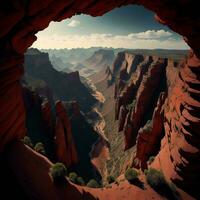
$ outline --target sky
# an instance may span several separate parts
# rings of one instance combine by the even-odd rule
[[[117,8],[100,17],[93,17],[86,15],[78,15],[60,22],[51,22],[48,28],[40,32],[36,35],[38,39],[33,45],[33,47],[41,49],[79,48],[100,47],[126,48],[139,49],[153,49],[157,48],[168,49],[188,49],[187,44],[183,41],[182,37],[172,31],[166,26],[159,24],[154,18],[154,13],[141,6],[132,5],[118,8]]]

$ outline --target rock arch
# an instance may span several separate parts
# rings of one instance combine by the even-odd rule
[[[163,148],[157,157],[157,162],[159,162],[165,174],[176,183],[186,188],[193,189],[199,186],[200,152],[200,136],[199,132],[200,124],[200,27],[200,21],[198,1],[184,0],[170,1],[172,0],[156,0],[152,1],[146,0],[88,0],[84,1],[78,0],[61,0],[57,1],[49,0],[1,0],[0,3],[0,96],[0,152],[3,152],[6,146],[10,143],[23,137],[26,133],[25,124],[25,115],[21,91],[21,86],[19,81],[24,72],[23,65],[24,57],[23,55],[27,48],[37,39],[35,35],[38,31],[45,29],[51,21],[59,21],[81,13],[93,16],[99,16],[115,8],[123,5],[134,4],[142,5],[156,13],[155,17],[161,23],[165,24],[174,31],[180,34],[191,48],[191,52],[184,64],[184,66],[180,73],[175,85],[168,100],[171,112],[165,111],[165,133],[166,137],[163,141]],[[174,129],[174,124],[179,123],[180,130]],[[183,91],[181,88],[187,88]]]

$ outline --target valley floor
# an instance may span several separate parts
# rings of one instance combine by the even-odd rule
[[[100,71],[100,72],[93,75],[89,77],[90,82],[93,84],[93,88],[95,88],[97,92],[99,99],[104,101],[98,101],[100,102],[95,109],[99,114],[102,118],[101,122],[96,126],[97,130],[101,132],[107,138],[109,145],[109,157],[107,157],[103,162],[103,159],[101,163],[105,163],[105,164],[102,176],[104,181],[108,175],[113,175],[111,176],[117,177],[125,171],[128,165],[129,165],[134,152],[132,147],[129,151],[124,152],[124,138],[123,134],[118,132],[118,125],[117,121],[113,120],[115,119],[115,113],[114,106],[115,108],[114,93],[114,84],[108,87],[107,82],[107,77],[105,73],[105,70]],[[104,153],[101,154],[105,155]],[[102,150],[104,149],[103,147]],[[96,164],[96,159],[95,162]]]

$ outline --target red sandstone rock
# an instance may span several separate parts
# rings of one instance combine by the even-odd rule
[[[56,110],[57,118],[55,132],[55,137],[56,151],[57,159],[61,162],[62,162],[68,167],[78,162],[78,158],[75,145],[73,139],[71,128],[71,125],[69,120],[65,109],[61,101],[57,101],[56,104]]]
[[[126,120],[126,117],[128,113],[128,109],[124,106],[121,106],[119,116],[119,129],[118,130],[119,132],[123,130],[124,124]]]
[[[73,115],[77,117],[80,116],[80,106],[78,102],[77,101],[73,101],[72,103],[71,101],[71,104]]]
[[[42,104],[41,108],[42,116],[42,117],[44,121],[44,125],[48,133],[50,133],[53,137],[54,133],[54,129],[53,118],[51,110],[51,106],[48,100],[45,100]]]
[[[135,161],[137,162],[133,162],[134,167],[145,169],[147,168],[147,162],[150,156],[154,154],[159,146],[159,144],[161,137],[163,133],[164,124],[163,121],[163,106],[166,94],[162,93],[161,93],[157,103],[157,105],[154,110],[153,116],[151,121],[146,123],[144,127],[139,130],[137,138],[136,147],[136,154],[134,160]]]
[[[146,57],[144,62],[140,63],[136,68],[136,70],[131,76],[129,83],[121,93],[120,91],[120,96],[117,98],[116,117],[118,117],[120,108],[123,105],[129,107],[129,113],[127,119],[123,125],[119,130],[122,130],[124,126],[125,144],[125,149],[131,148],[135,143],[138,132],[142,125],[146,113],[150,112],[152,102],[154,98],[154,95],[159,87],[159,85],[166,75],[165,74],[166,60],[162,59],[158,59],[157,57],[151,58],[153,57]],[[158,77],[155,81],[154,77]]]

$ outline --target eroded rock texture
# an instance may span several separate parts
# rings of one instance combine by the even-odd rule
[[[0,4],[0,101],[0,152],[4,150],[5,146],[15,140],[22,138],[25,134],[25,115],[22,97],[22,90],[19,80],[23,73],[23,54],[30,45],[37,39],[35,34],[49,25],[50,21],[58,21],[82,13],[94,16],[100,16],[116,7],[133,3],[143,5],[156,13],[156,17],[158,21],[168,26],[176,32],[182,35],[193,51],[184,64],[176,80],[176,84],[168,95],[168,107],[165,108],[165,136],[160,153],[156,158],[159,162],[164,173],[178,185],[188,188],[189,192],[198,194],[197,189],[199,177],[199,117],[199,84],[200,54],[200,21],[198,1],[182,0],[178,1],[162,0],[148,1],[150,0],[126,0],[128,1],[116,0],[95,1],[93,0],[82,1],[78,0],[74,1],[59,0],[61,1],[46,0],[42,1],[2,0]],[[137,96],[136,109],[132,109],[127,118],[126,139],[127,137],[127,148],[133,145],[130,135],[132,128],[129,121],[134,121],[134,125],[138,130],[140,123],[144,125],[141,118],[145,111],[139,109],[138,105],[143,101],[142,95],[146,88],[141,86],[140,91]],[[155,73],[159,78],[160,72],[149,67],[148,74]],[[156,83],[148,75],[144,82]],[[34,186],[35,193],[42,194],[42,190]],[[157,63],[150,66],[156,66],[162,63]],[[138,115],[138,120],[132,117]],[[17,161],[14,165],[20,165]],[[19,153],[14,150],[13,153]],[[149,95],[144,98],[149,98]],[[167,164],[167,170],[165,164]]]
[[[136,59],[135,65],[133,71],[130,75],[130,80],[128,79],[124,82],[124,86],[122,88],[120,83],[124,80],[121,76],[121,70],[119,76],[119,81],[116,82],[115,92],[116,96],[116,119],[120,118],[119,119],[119,131],[124,130],[125,140],[125,150],[131,148],[136,142],[136,138],[138,134],[139,129],[151,118],[150,116],[153,112],[153,107],[161,91],[165,90],[165,70],[167,63],[167,59],[162,59],[155,57],[149,56],[133,55],[130,53],[124,53],[130,56],[124,56],[124,60],[120,69],[124,70],[123,63],[127,62],[126,59],[131,57]]]
[[[196,189],[196,194],[198,194],[197,188],[199,187],[199,174],[200,160],[199,143],[200,145],[199,136],[200,121],[199,117],[200,97],[199,99],[200,80],[199,73],[200,61],[192,51],[186,61],[182,64],[182,68],[177,74],[174,85],[171,89],[169,86],[169,92],[168,101],[164,111],[165,123],[164,122],[165,130],[165,142],[163,142],[163,149],[160,153],[160,158],[165,149],[168,149],[171,165],[172,165],[170,175],[168,174],[174,182],[192,191]]]
[[[158,99],[157,104],[154,110],[153,117],[152,115],[152,120],[148,121],[147,122],[143,127],[139,129],[136,142],[136,154],[134,160],[134,166],[139,168],[146,169],[147,167],[147,162],[151,155],[155,155],[159,149],[160,147],[160,140],[162,139],[164,131],[164,125],[163,120],[164,116],[163,107],[165,99],[166,94],[162,91]]]
[[[38,95],[35,91],[32,91],[28,88],[24,86],[23,89],[23,98],[25,106],[26,114],[26,126],[28,131],[27,135],[32,139],[33,143],[39,142],[43,143],[46,150],[46,156],[52,160],[64,163],[68,167],[70,167],[78,162],[78,158],[73,138],[71,127],[71,123],[68,118],[66,109],[61,101],[56,102],[55,106],[56,114],[56,120],[53,115],[52,108],[47,98],[42,97]],[[78,105],[74,102],[76,109],[74,108],[76,115],[78,109]]]
[[[56,113],[57,117],[55,131],[56,151],[56,155],[58,160],[62,162],[67,166],[69,167],[78,162],[78,158],[75,145],[73,139],[72,131],[71,128],[71,124],[67,115],[67,113],[61,101],[57,101],[59,102],[56,102]]]

